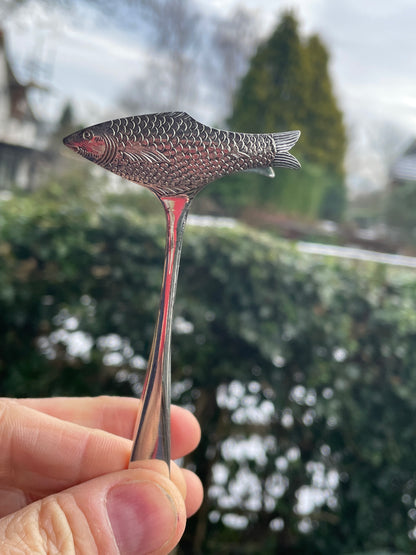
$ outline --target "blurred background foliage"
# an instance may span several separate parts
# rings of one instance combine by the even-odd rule
[[[207,554],[280,553],[290,554],[416,553],[415,398],[416,285],[414,271],[374,264],[301,254],[276,223],[283,217],[305,230],[306,238],[313,236],[319,219],[328,219],[350,229],[357,223],[388,223],[389,238],[398,237],[409,251],[414,247],[413,181],[390,192],[348,203],[345,182],[346,130],[328,70],[329,52],[319,36],[302,36],[294,13],[286,11],[268,38],[259,42],[244,12],[236,13],[233,26],[219,25],[204,38],[209,48],[195,52],[201,20],[189,2],[161,0],[124,1],[114,16],[122,18],[134,7],[145,20],[154,49],[170,56],[149,59],[153,80],[147,73],[120,96],[120,104],[130,113],[159,109],[182,108],[198,91],[198,67],[203,64],[229,105],[219,123],[244,132],[300,128],[303,136],[293,151],[304,167],[298,172],[279,170],[276,182],[252,173],[231,176],[211,185],[194,201],[194,213],[234,216],[235,221],[221,220],[210,228],[189,224],[185,237],[172,337],[173,401],[194,410],[204,433],[198,450],[182,462],[201,476],[206,492],[203,507],[190,521],[177,553]],[[68,104],[48,140],[48,164],[37,187],[3,189],[0,199],[0,395],[7,396],[94,395],[140,395],[158,305],[164,250],[164,217],[158,201],[146,191],[110,180],[79,159],[62,156],[61,138],[81,125],[72,106]],[[28,2],[8,0],[1,5],[4,17]],[[107,13],[111,6],[107,0],[90,2]],[[349,233],[328,238],[334,242],[349,242]],[[64,0],[53,3],[68,8],[71,4]]]
[[[206,487],[204,506],[189,523],[179,553],[346,553],[378,547],[408,553],[414,550],[412,522],[416,489],[414,462],[416,439],[413,420],[416,399],[415,354],[412,344],[416,335],[416,286],[413,273],[362,262],[343,262],[301,255],[287,242],[244,226],[203,228],[190,224],[186,234],[173,329],[173,401],[194,410],[203,427],[202,445],[184,463],[198,472]],[[0,391],[5,396],[139,394],[151,341],[159,295],[164,239],[164,220],[145,192],[131,198],[127,209],[125,194],[98,194],[100,184],[89,177],[80,190],[80,176],[69,175],[50,182],[31,195],[17,195],[2,203],[0,222],[0,332],[1,336]]]

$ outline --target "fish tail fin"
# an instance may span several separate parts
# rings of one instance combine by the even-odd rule
[[[277,167],[282,167],[294,169],[298,169],[302,166],[295,157],[288,152],[295,144],[299,138],[301,132],[297,129],[296,131],[292,131],[277,133],[273,133],[272,136],[274,143],[276,152],[275,157],[272,163],[272,166]]]

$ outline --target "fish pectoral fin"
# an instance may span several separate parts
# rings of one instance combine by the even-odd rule
[[[125,152],[125,156],[131,161],[141,163],[155,163],[168,162],[169,160],[163,153],[159,151],[155,148],[144,146],[137,144],[131,143],[126,145]]]
[[[275,177],[275,173],[272,167],[256,167],[258,168],[253,168],[245,170],[246,172],[250,172],[255,173],[271,178]]]

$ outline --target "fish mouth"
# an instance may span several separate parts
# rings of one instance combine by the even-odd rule
[[[105,134],[102,136],[96,135],[91,138],[85,138],[84,134],[85,130],[84,131],[73,133],[62,139],[63,140],[63,144],[77,154],[101,166],[106,167],[112,163],[118,152],[117,145],[113,139]]]
[[[63,140],[64,145],[71,149],[71,150],[85,158],[97,163],[101,159],[104,154],[105,150],[104,144],[98,145],[90,141],[88,142],[79,137],[79,133],[78,133],[67,136]]]
[[[73,137],[71,134],[63,139],[63,144],[72,150],[78,153],[79,151],[79,147],[78,145],[74,143]]]

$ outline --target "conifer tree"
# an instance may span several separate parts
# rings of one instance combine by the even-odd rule
[[[248,180],[241,177],[234,178],[227,198],[221,197],[231,205],[231,196],[241,206],[265,204],[270,209],[295,213],[314,218],[322,216],[326,218],[340,219],[345,202],[344,170],[343,165],[346,143],[342,114],[337,104],[328,70],[329,54],[319,37],[315,35],[304,41],[300,36],[296,19],[290,11],[282,16],[280,22],[268,40],[261,44],[251,61],[249,69],[236,94],[233,112],[229,120],[230,128],[243,131],[261,132],[300,129],[303,135],[296,147],[296,156],[302,161],[303,169],[298,173],[279,171],[279,184],[273,187],[261,177],[256,178],[250,177],[250,183],[240,189],[237,184]]]
[[[303,110],[307,101],[306,70],[306,56],[298,34],[298,25],[295,19],[291,14],[286,14],[268,41],[260,45],[251,62],[250,67],[237,93],[233,113],[229,122],[231,127],[239,127],[243,126],[249,131],[274,131],[278,129],[299,127],[304,118]]]
[[[310,161],[324,166],[338,175],[343,175],[344,169],[343,164],[346,142],[342,114],[338,107],[332,88],[332,84],[328,71],[328,64],[329,58],[327,50],[317,35],[313,35],[307,42],[305,47],[308,63],[308,76],[309,82],[307,88],[308,92],[306,118],[304,122],[304,150],[305,156]]]

